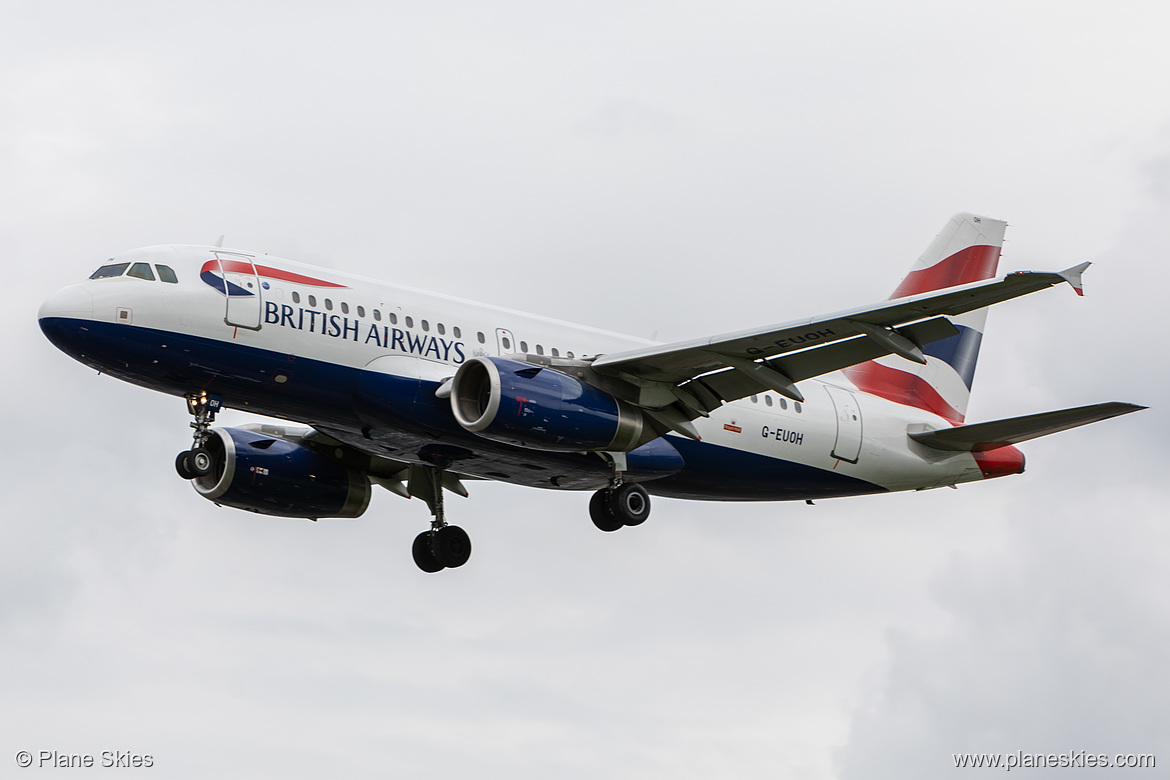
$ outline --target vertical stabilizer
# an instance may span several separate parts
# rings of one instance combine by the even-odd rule
[[[986,308],[948,319],[959,329],[959,335],[924,346],[927,365],[920,365],[892,355],[845,369],[845,374],[861,391],[938,414],[954,424],[961,424],[965,417],[987,313]],[[961,212],[951,218],[891,295],[891,300],[991,278],[996,275],[1006,224],[1002,221]]]

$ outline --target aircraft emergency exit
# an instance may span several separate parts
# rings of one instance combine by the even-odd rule
[[[426,502],[433,519],[412,545],[415,563],[428,573],[465,564],[472,549],[466,532],[445,520],[444,492],[466,495],[469,480],[495,480],[554,490],[593,491],[588,514],[603,532],[641,524],[650,513],[650,495],[721,501],[807,500],[939,487],[1021,473],[1025,465],[1019,442],[1145,408],[1116,402],[973,424],[965,421],[988,306],[1067,282],[1080,295],[1083,264],[1058,272],[1016,272],[996,278],[1006,222],[961,213],[951,218],[887,301],[749,330],[662,344],[261,255],[213,246],[154,246],[115,255],[83,282],[57,291],[40,307],[39,324],[51,343],[85,365],[132,383],[186,399],[194,431],[192,447],[176,456],[176,471],[215,504],[271,515],[317,519],[359,517],[368,507],[373,485]],[[212,428],[217,411],[227,406],[308,427],[262,423],[233,428]]]

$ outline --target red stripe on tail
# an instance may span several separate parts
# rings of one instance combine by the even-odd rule
[[[869,361],[845,369],[844,373],[861,391],[884,398],[893,402],[926,410],[945,418],[954,425],[962,424],[966,415],[956,410],[946,402],[933,386],[920,377],[873,361]]]
[[[965,248],[929,267],[913,271],[906,276],[892,295],[891,299],[901,298],[956,286],[990,278],[995,275],[1001,251],[997,246],[980,245]]]

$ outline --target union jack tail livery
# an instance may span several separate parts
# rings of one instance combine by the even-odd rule
[[[988,309],[983,308],[948,318],[958,330],[958,334],[923,346],[926,365],[915,364],[891,355],[845,369],[846,376],[862,391],[899,403],[933,412],[956,425],[964,422]],[[889,298],[893,300],[993,278],[996,273],[1007,222],[966,213],[954,215],[932,242]]]

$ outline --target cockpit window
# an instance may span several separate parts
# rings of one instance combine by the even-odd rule
[[[112,264],[102,266],[89,277],[91,280],[96,279],[111,278],[121,276],[129,266],[128,262]]]
[[[162,282],[169,283],[178,283],[178,279],[174,271],[168,266],[160,264],[156,266],[159,278]]]
[[[127,276],[152,281],[156,280],[150,266],[148,263],[140,262],[133,265],[127,273]]]

